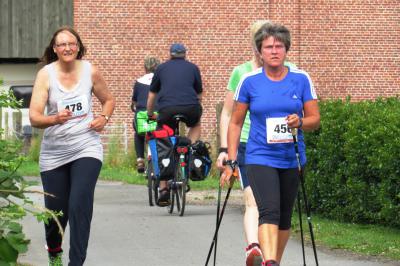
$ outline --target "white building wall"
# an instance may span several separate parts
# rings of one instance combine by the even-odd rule
[[[33,85],[39,66],[36,64],[6,64],[0,64],[0,79],[4,81],[0,86],[0,91],[8,91],[12,85]],[[18,111],[8,108],[3,108],[2,112],[1,127],[2,129],[8,128],[8,132],[5,132],[6,135],[15,135],[19,133],[14,131],[12,118],[13,118],[12,113]],[[30,125],[29,118],[29,112],[28,108],[21,108],[22,118],[22,126]],[[6,120],[6,116],[8,116],[8,127],[6,127]]]

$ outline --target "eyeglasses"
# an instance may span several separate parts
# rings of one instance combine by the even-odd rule
[[[67,46],[71,49],[75,49],[79,46],[78,45],[77,43],[59,43],[61,44],[56,44],[57,49],[58,48],[65,49],[67,48]]]

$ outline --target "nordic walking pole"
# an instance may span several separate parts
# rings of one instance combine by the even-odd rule
[[[301,237],[302,250],[303,262],[303,266],[306,266],[305,253],[304,238],[302,220],[301,202],[300,197],[301,197],[300,190],[299,191],[297,195],[297,205],[299,216],[299,222]],[[301,171],[301,166],[299,163],[299,159],[297,160],[298,164],[298,168],[300,174]],[[291,136],[293,136],[293,140],[297,145],[297,142],[295,138],[295,136],[297,133],[296,131],[295,134]],[[296,158],[298,158],[297,156],[297,152],[296,154]],[[292,129],[292,134],[294,129]],[[296,130],[297,132],[297,129]]]
[[[205,266],[207,266],[213,249],[215,243],[215,239],[217,238],[219,228],[220,228],[221,223],[223,216],[227,203],[229,197],[233,184],[233,182],[230,182],[230,184],[224,202],[218,221],[217,225],[213,238],[213,240],[210,247]],[[235,170],[232,176],[232,177],[236,178],[237,177],[237,173]]]
[[[221,185],[219,185],[218,194],[217,208],[216,223],[216,228],[218,225],[220,211],[221,195]],[[216,264],[217,245],[217,242],[218,236],[217,234],[215,240],[214,257],[214,261],[213,265],[215,266]],[[222,175],[222,172],[221,173]]]
[[[297,197],[298,209],[299,217],[299,221],[301,237],[302,248],[303,262],[303,266],[306,266],[305,255],[304,238],[303,232],[302,217],[301,207],[300,198],[300,193],[298,193]]]
[[[312,242],[313,249],[315,260],[317,266],[319,265],[317,255],[315,242],[312,225],[311,221],[311,217],[310,210],[308,203],[305,189],[305,185],[303,173],[301,166],[299,153],[297,136],[297,128],[292,128],[292,133],[294,145],[298,167],[300,180],[301,184],[301,188],[303,196],[306,211],[307,217],[307,221],[309,226],[310,234]]]

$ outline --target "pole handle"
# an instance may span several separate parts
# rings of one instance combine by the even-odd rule
[[[292,128],[291,131],[293,137],[297,137],[298,131],[298,129],[296,128]]]

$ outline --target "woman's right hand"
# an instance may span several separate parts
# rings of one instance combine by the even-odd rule
[[[217,167],[220,171],[224,171],[225,167],[224,165],[224,161],[228,160],[228,154],[225,152],[221,152],[218,157],[217,160]]]
[[[55,124],[62,124],[71,119],[72,117],[72,112],[70,110],[66,109],[63,110],[59,112],[55,115]]]
[[[148,113],[148,120],[151,121],[157,121],[158,114],[154,113],[153,112],[150,116]]]

